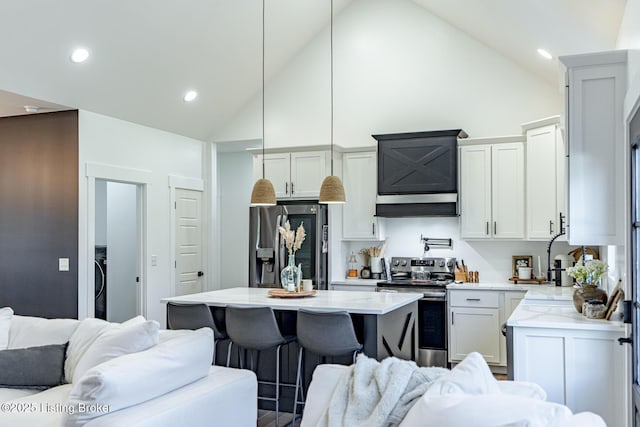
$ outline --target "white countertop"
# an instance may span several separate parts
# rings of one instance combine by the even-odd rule
[[[343,285],[366,286],[376,286],[381,279],[366,279],[354,278],[356,279],[351,279],[337,280],[331,281],[331,285]]]
[[[570,301],[573,305],[573,296],[575,289],[570,286],[566,287],[548,286],[539,286],[537,287],[532,287],[527,293],[524,298],[526,300],[536,300],[542,303],[546,302]]]
[[[454,283],[447,285],[447,289],[452,290],[493,290],[516,291],[527,291],[545,288],[556,287],[551,284],[516,284],[508,282],[482,282],[480,283]]]
[[[247,307],[269,306],[277,310],[297,310],[301,308],[322,311],[345,311],[356,314],[371,314],[382,315],[411,303],[423,297],[422,293],[382,293],[362,291],[331,291],[319,290],[315,296],[302,298],[275,298],[267,296],[268,288],[257,288],[240,287],[161,299],[162,302],[203,303],[214,306],[223,306],[231,305]]]
[[[576,311],[573,305],[553,305],[531,304],[523,301],[514,311],[507,321],[507,326],[519,327],[561,329],[585,330],[614,331],[624,332],[625,328],[624,324],[620,321],[616,320],[609,321],[601,319],[588,319]]]

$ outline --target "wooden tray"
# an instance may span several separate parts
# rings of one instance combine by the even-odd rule
[[[524,284],[541,284],[547,282],[546,279],[533,278],[529,279],[520,279],[517,277],[510,277],[512,278],[507,279],[515,284],[521,283]]]
[[[317,290],[306,291],[296,292],[290,292],[284,289],[271,289],[267,292],[270,297],[283,298],[299,298],[311,296],[316,296]]]

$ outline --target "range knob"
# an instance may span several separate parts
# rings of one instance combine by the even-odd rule
[[[401,266],[406,266],[407,264],[407,260],[405,259],[401,261]]]
[[[445,267],[445,262],[444,260],[440,260],[439,263],[439,267]]]
[[[398,266],[399,264],[399,260],[394,260],[393,264],[394,266]]]

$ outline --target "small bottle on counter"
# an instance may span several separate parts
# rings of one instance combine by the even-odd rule
[[[358,276],[357,261],[355,253],[352,250],[352,253],[349,258],[348,263],[347,277],[350,278],[357,278]]]

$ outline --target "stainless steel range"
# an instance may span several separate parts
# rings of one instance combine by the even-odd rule
[[[406,292],[423,293],[423,298],[418,301],[419,348],[417,363],[421,366],[438,366],[447,367],[448,362],[447,343],[447,298],[446,285],[453,283],[456,262],[456,258],[420,258],[392,257],[390,265],[390,280],[378,282],[376,291],[381,292]]]

